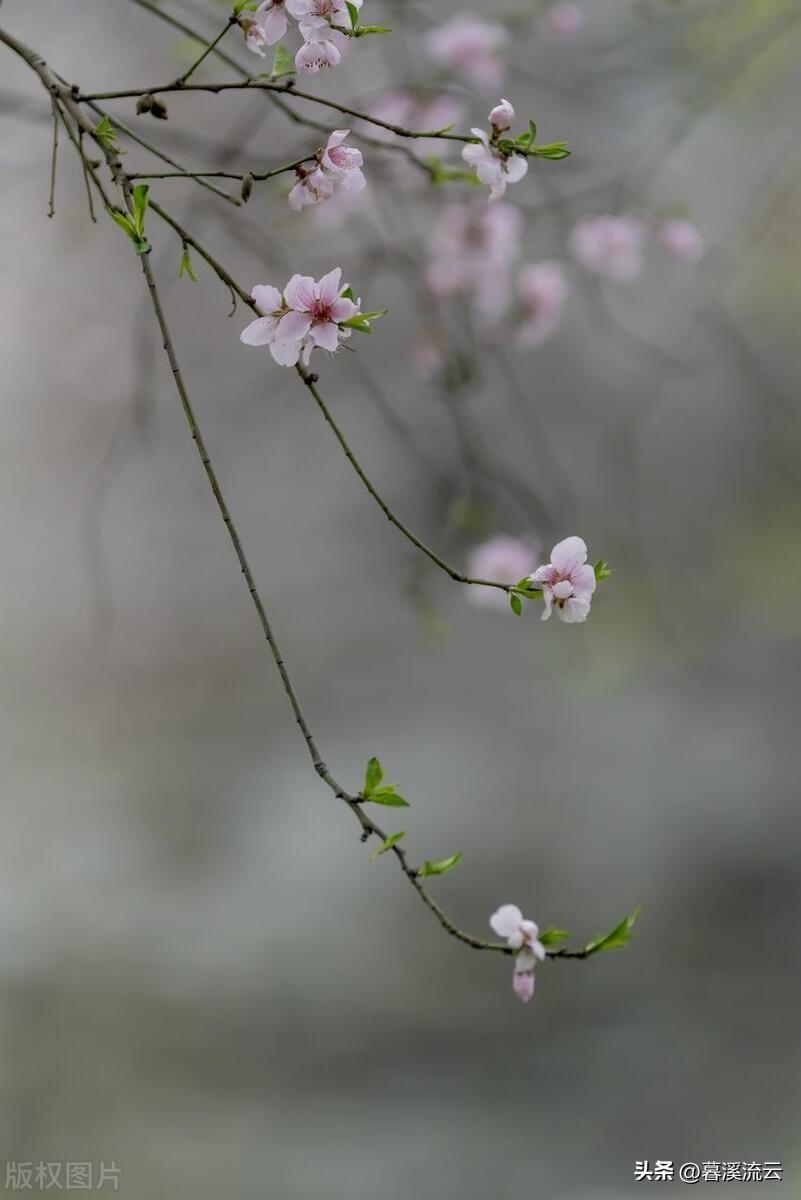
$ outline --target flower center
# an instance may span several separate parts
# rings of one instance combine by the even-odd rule
[[[309,310],[310,315],[314,324],[323,323],[331,322],[331,305],[320,300],[315,300]]]

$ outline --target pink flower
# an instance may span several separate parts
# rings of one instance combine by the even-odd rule
[[[315,346],[331,351],[336,350],[341,340],[350,336],[350,329],[342,329],[339,324],[358,314],[359,304],[341,295],[347,289],[340,286],[341,269],[337,268],[318,280],[295,274],[285,287],[283,295],[273,285],[261,285],[253,288],[252,297],[261,315],[241,332],[240,341],[253,346],[267,345],[275,361],[282,365],[293,366],[300,360],[306,365]]]
[[[343,144],[350,133],[350,129],[332,131],[321,159],[321,166],[332,178],[332,182],[340,186],[347,191],[358,191],[366,186],[366,180],[361,168],[363,164],[363,156],[360,150]]]
[[[319,282],[308,276],[294,275],[285,288],[284,295],[288,307],[305,319],[304,341],[309,353],[314,346],[333,352],[337,349],[341,340],[350,336],[350,330],[340,328],[340,322],[350,319],[359,311],[359,304],[341,295],[347,288],[341,286],[341,268],[336,268],[322,277]]]
[[[664,222],[659,229],[658,236],[663,247],[681,261],[692,264],[699,262],[703,258],[705,251],[705,245],[703,237],[695,225],[684,219],[673,219]]]
[[[478,87],[490,91],[499,90],[503,83],[504,67],[500,56],[509,36],[502,25],[483,21],[467,14],[460,14],[427,35],[426,43],[429,54],[435,60],[457,71]]]
[[[506,939],[507,945],[512,949],[518,951],[525,949],[542,962],[546,956],[546,950],[538,938],[539,928],[535,922],[524,918],[521,909],[513,904],[504,904],[491,915],[489,922],[490,926],[497,935]]]
[[[508,946],[517,952],[515,960],[513,976],[513,987],[516,995],[524,1002],[530,1001],[534,993],[534,969],[536,960],[544,960],[546,956],[545,948],[538,937],[539,929],[535,922],[525,919],[520,909],[514,904],[504,904],[490,918],[489,924],[495,933],[506,939]]]
[[[297,180],[290,192],[288,197],[290,206],[297,211],[308,205],[314,205],[322,202],[333,196],[334,186],[333,182],[318,165],[310,169],[300,167],[296,168]]]
[[[468,574],[473,578],[487,579],[502,583],[517,583],[535,568],[539,552],[535,545],[521,538],[500,534],[473,548],[468,559]],[[467,594],[470,602],[479,607],[493,608],[506,614],[511,612],[507,593],[500,589],[480,586],[470,586]]]
[[[535,963],[534,956],[528,952],[523,951],[516,956],[513,977],[513,989],[517,997],[524,1003],[528,1003],[534,995],[535,985],[534,967]]]
[[[297,69],[306,71],[310,73],[316,73],[323,68],[333,67],[339,64],[341,60],[341,54],[333,41],[325,39],[304,42],[295,55],[295,64]]]
[[[262,57],[266,57],[266,51],[264,47],[268,44],[265,30],[262,24],[256,20],[251,18],[240,17],[240,24],[245,36],[245,44],[250,51]]]
[[[565,1],[557,3],[548,11],[546,18],[548,26],[554,33],[567,37],[575,35],[584,24],[585,14],[576,4]]]
[[[617,282],[632,282],[639,278],[642,270],[642,252],[646,229],[644,222],[637,217],[604,215],[585,218],[574,227],[569,238],[570,249],[577,261],[588,270],[603,275]]]
[[[298,361],[301,340],[308,329],[306,317],[291,311],[278,289],[271,285],[256,285],[251,294],[257,308],[262,315],[247,326],[240,335],[240,340],[247,345],[258,346],[268,345],[272,356],[278,364],[292,366]]]
[[[566,623],[580,623],[586,620],[590,610],[591,598],[596,588],[596,578],[594,568],[586,563],[588,553],[586,544],[580,537],[572,536],[553,546],[550,563],[539,567],[530,577],[532,583],[542,588],[545,607],[541,619],[547,621],[554,607],[558,617]]]
[[[287,27],[287,21],[284,0],[265,0],[254,13],[254,21],[261,27],[266,44],[272,46],[281,40],[285,35]]]
[[[489,120],[494,132],[499,133],[509,130],[515,122],[516,116],[514,108],[508,100],[503,99],[489,112]]]
[[[331,28],[338,25],[350,28],[352,22],[344,0],[286,0],[288,11],[298,22],[301,34],[307,42],[328,39]],[[362,5],[362,0],[352,0],[358,10]]]
[[[523,303],[526,316],[518,334],[521,344],[530,347],[538,346],[551,335],[558,326],[567,294],[567,284],[563,270],[559,262],[545,261],[540,263],[524,266],[518,277],[518,293]]]
[[[462,151],[463,160],[474,168],[480,182],[490,187],[490,202],[497,200],[504,195],[508,183],[517,182],[525,176],[528,170],[528,162],[525,156],[515,153],[506,156],[491,142],[487,132],[474,127],[471,132],[478,142],[466,145]]]

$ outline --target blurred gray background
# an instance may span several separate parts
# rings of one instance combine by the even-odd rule
[[[798,292],[800,15],[794,0],[592,1],[581,33],[559,42],[526,13],[511,50],[505,95],[576,152],[568,163],[537,165],[510,198],[527,208],[526,257],[564,257],[565,230],[588,211],[679,210],[699,224],[710,250],[698,268],[649,257],[641,283],[600,289],[577,276],[560,333],[534,354],[480,347],[469,386],[444,394],[411,363],[420,314],[413,283],[423,235],[442,198],[376,150],[365,214],[334,232],[288,210],[282,180],[262,185],[241,213],[180,180],[153,188],[247,287],[341,264],[368,306],[392,311],[358,353],[320,361],[321,387],[369,471],[402,518],[461,565],[477,535],[452,515],[475,501],[470,466],[490,461],[501,483],[481,511],[491,528],[535,537],[543,547],[575,531],[617,568],[582,628],[481,610],[413,553],[371,503],[297,378],[237,340],[247,315],[197,259],[198,285],[177,277],[181,244],[153,219],[154,262],[195,406],[309,717],[332,771],[356,790],[368,756],[378,754],[413,806],[386,825],[405,829],[413,860],[464,852],[461,867],[431,887],[458,923],[481,935],[490,912],[505,900],[586,940],[641,903],[638,937],[627,951],[542,966],[532,1006],[514,1001],[508,961],[473,953],[445,936],[387,857],[371,863],[354,821],[311,771],[173,391],[135,260],[110,221],[89,222],[80,169],[62,137],[55,218],[46,220],[50,109],[38,81],[7,51],[0,56],[2,295],[0,795],[0,1152],[5,1160],[116,1160],[125,1195],[339,1200],[627,1199],[649,1185],[633,1182],[634,1160],[784,1160],[784,1183],[725,1184],[741,1196],[800,1194],[798,674],[801,667]],[[5,0],[0,21],[81,86],[95,90],[170,80],[196,47],[127,0]],[[163,127],[121,101],[109,108],[184,162],[268,166],[317,143],[256,96],[177,96]],[[369,15],[398,29],[394,46],[358,43],[337,75],[307,85],[355,101],[428,68],[416,55],[421,31],[449,13],[376,2]],[[210,0],[176,0],[169,10],[211,37],[227,11]],[[529,517],[502,493],[506,470],[529,485],[551,514]],[[484,119],[487,98],[462,92],[468,125]],[[411,441],[456,485],[444,492]],[[227,49],[254,69],[234,34]],[[153,161],[132,147],[126,164]]]

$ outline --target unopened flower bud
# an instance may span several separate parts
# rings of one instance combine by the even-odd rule
[[[496,132],[503,132],[511,128],[515,121],[516,117],[515,111],[509,100],[503,99],[492,109],[489,115],[489,120],[491,125]]]
[[[149,112],[153,109],[154,100],[153,96],[148,93],[142,95],[137,99],[136,108],[137,115],[141,115]]]
[[[249,199],[251,195],[253,187],[254,179],[252,174],[248,173],[242,178],[241,191],[241,200],[246,203]]]

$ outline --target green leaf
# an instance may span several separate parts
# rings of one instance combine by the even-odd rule
[[[144,230],[144,221],[148,206],[148,199],[149,187],[145,184],[139,184],[133,188],[134,222],[137,232],[142,237]]]
[[[571,936],[570,932],[556,927],[551,926],[539,935],[539,939],[542,944],[547,947],[556,945]]]
[[[631,930],[637,920],[640,911],[639,906],[634,912],[625,917],[620,923],[604,935],[600,935],[587,944],[584,949],[588,956],[598,952],[619,948],[624,948],[633,937]]]
[[[426,159],[431,175],[432,183],[437,185],[449,182],[463,182],[476,187],[482,186],[474,172],[449,166],[443,163],[437,158],[433,156]]]
[[[350,0],[346,0],[346,7],[350,16],[351,26],[354,30],[358,27],[359,21],[359,11],[355,4],[351,3]]]
[[[362,37],[372,35],[380,35],[392,33],[392,28],[373,25],[369,26],[354,26],[354,32],[356,37]],[[352,7],[349,3],[348,8]]]
[[[611,577],[613,571],[603,559],[599,559],[594,565],[594,569],[596,580],[600,582]]]
[[[114,221],[122,228],[131,239],[135,240],[137,236],[137,231],[130,217],[115,209],[108,209],[109,214]]]
[[[350,300],[354,303],[356,298],[352,288],[349,284],[341,293],[342,297]]]
[[[552,160],[556,161],[564,159],[570,156],[571,152],[564,143],[559,142],[542,146],[534,146],[529,151],[530,155]]]
[[[533,119],[529,119],[529,132],[532,144],[536,142],[537,130],[537,124]]]
[[[405,832],[399,832],[389,836],[370,856],[370,861],[374,861],[378,857],[388,852],[405,837]]]
[[[348,319],[339,323],[341,328],[349,328],[362,333],[371,333],[372,322],[386,315],[389,309],[384,309],[371,312],[359,313]]]
[[[194,282],[198,281],[192,264],[188,246],[184,246],[184,248],[179,270],[179,279],[186,275]]]
[[[436,861],[426,860],[420,872],[421,876],[436,876],[445,874],[456,867],[462,858],[461,852],[459,852],[445,859]]]
[[[282,43],[279,42],[275,47],[273,64],[270,74],[270,79],[276,79],[287,75],[291,75],[295,74],[293,59]]]
[[[100,122],[94,127],[93,132],[96,139],[106,148],[117,154],[122,153],[121,149],[117,140],[116,132],[108,116],[104,115]]]
[[[515,615],[520,616],[522,612],[522,602],[520,596],[513,591],[509,596],[510,605]]]
[[[379,760],[375,757],[371,757],[367,763],[365,775],[365,783],[363,793],[364,796],[370,796],[373,792],[380,784],[384,777],[384,772]]]
[[[370,802],[391,807],[409,807],[408,801],[395,791],[395,785],[391,785],[386,787],[379,788],[364,798]]]

